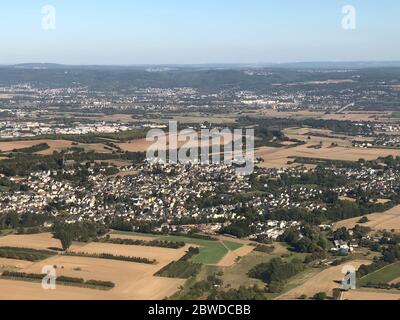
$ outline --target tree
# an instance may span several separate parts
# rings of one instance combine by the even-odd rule
[[[316,294],[315,294],[313,298],[315,300],[325,300],[327,298],[327,294],[324,292],[320,292]]]
[[[268,288],[270,293],[281,293],[283,291],[284,287],[284,282],[282,281],[273,281],[269,284]]]
[[[365,216],[361,218],[361,219],[357,222],[361,224],[369,222],[369,221],[368,217]]]
[[[71,235],[68,232],[62,231],[59,234],[59,240],[61,241],[62,247],[64,251],[68,250],[72,243],[72,239]]]

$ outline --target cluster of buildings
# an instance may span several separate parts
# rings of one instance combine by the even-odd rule
[[[47,135],[82,135],[92,133],[116,133],[131,130],[135,127],[127,123],[113,122],[114,123],[98,122],[88,123],[74,122],[70,124],[60,123],[38,122],[29,121],[25,122],[7,121],[0,121],[0,139],[5,139],[26,138]]]
[[[270,191],[267,182],[264,186],[266,191],[261,196],[259,192],[253,193],[251,178],[238,175],[234,167],[221,164],[208,166],[196,165],[179,165],[163,164],[153,165],[145,163],[121,168],[121,174],[106,176],[104,167],[101,171],[91,167],[87,169],[89,174],[85,185],[67,177],[82,176],[78,168],[49,171],[32,172],[29,177],[15,179],[11,181],[25,186],[24,191],[10,191],[0,193],[0,214],[15,211],[22,213],[41,213],[46,212],[55,217],[59,217],[68,223],[80,221],[93,221],[106,224],[117,216],[126,221],[158,224],[161,229],[166,226],[173,232],[180,226],[186,230],[195,229],[211,234],[217,233],[221,228],[237,221],[245,220],[247,212],[251,211],[262,218],[268,212],[280,209],[300,208],[312,212],[316,210],[327,210],[327,204],[323,202],[321,187],[285,185]],[[400,188],[400,173],[394,169],[381,170],[366,168],[333,168],[329,169],[353,182],[357,182],[359,188],[366,191],[375,192],[376,196],[386,197]],[[250,238],[262,236],[275,240],[289,228],[301,225],[298,221],[273,221],[260,219],[249,226],[254,231]],[[310,171],[303,167],[282,169],[256,169],[255,175],[275,180],[280,179],[285,175],[300,176]],[[337,185],[329,189],[341,196],[352,197],[355,190],[353,184]]]

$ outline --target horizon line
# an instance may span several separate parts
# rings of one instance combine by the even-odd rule
[[[46,62],[32,62],[10,63],[6,63],[0,64],[0,66],[4,67],[8,67],[29,65],[42,65],[65,66],[82,66],[105,67],[124,67],[147,66],[206,66],[221,65],[254,66],[273,65],[280,66],[278,65],[299,64],[375,64],[380,63],[385,64],[396,63],[396,64],[400,63],[400,59],[398,60],[311,60],[297,61],[275,62],[220,62],[198,63],[147,63],[117,64],[109,63],[111,64],[103,63],[98,64],[72,63]]]

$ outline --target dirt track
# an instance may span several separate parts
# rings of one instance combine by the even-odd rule
[[[254,246],[246,245],[245,245],[240,248],[236,250],[232,251],[229,251],[220,261],[217,265],[221,267],[229,267],[235,264],[238,257],[242,257],[245,256],[254,250],[255,248]]]

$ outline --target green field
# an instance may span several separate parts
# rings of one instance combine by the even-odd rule
[[[230,241],[223,241],[223,243],[230,251],[234,251],[242,247],[243,245],[239,243]]]
[[[193,238],[182,236],[160,235],[154,235],[144,234],[132,232],[113,232],[116,234],[122,234],[136,236],[145,236],[154,238],[162,240],[173,241],[182,241],[190,245],[191,244],[199,247],[201,253],[193,259],[193,262],[210,265],[216,264],[228,253],[228,249],[219,241],[205,240]],[[230,241],[224,241],[224,244],[229,248],[235,248],[231,250],[234,250],[241,247],[243,245],[234,243]]]
[[[400,112],[396,111],[397,112],[393,112],[391,115],[391,117],[396,118],[400,118]]]
[[[183,241],[188,244],[191,244],[199,246],[200,254],[196,256],[192,261],[195,262],[205,264],[217,264],[229,251],[218,241],[205,240],[192,238],[188,237],[178,236],[162,236],[158,238],[162,240],[177,241]]]
[[[400,277],[400,262],[396,262],[398,263],[391,264],[383,268],[365,276],[360,279],[357,284],[360,288],[361,287],[369,283],[388,283]]]

